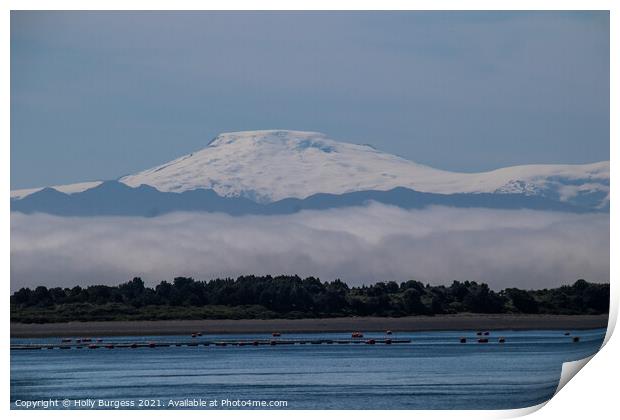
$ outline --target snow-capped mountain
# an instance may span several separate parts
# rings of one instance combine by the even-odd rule
[[[91,189],[100,185],[104,181],[88,181],[79,183],[60,185],[55,185],[48,187],[63,193],[70,194],[79,193]],[[28,196],[34,193],[41,191],[45,187],[41,187],[37,188],[21,189],[11,191],[10,196],[12,200],[17,200]]]
[[[268,203],[287,198],[302,199],[318,193],[341,194],[359,191],[385,191],[400,187],[422,192],[445,194],[472,193],[522,194],[541,197],[590,208],[606,208],[609,204],[609,161],[580,165],[527,165],[510,167],[482,173],[458,173],[431,168],[388,153],[382,152],[370,146],[335,141],[320,133],[281,130],[226,133],[219,135],[203,149],[156,167],[123,177],[119,181],[134,188],[144,184],[163,192],[182,192],[199,189],[211,189],[224,197],[245,197],[260,203]],[[99,182],[53,187],[62,192],[75,193],[99,186]],[[23,198],[39,189],[13,191],[10,196],[15,199]]]

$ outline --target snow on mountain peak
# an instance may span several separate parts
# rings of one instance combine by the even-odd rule
[[[236,141],[257,141],[279,143],[283,143],[298,142],[306,140],[318,140],[325,139],[329,140],[325,134],[317,132],[290,130],[254,130],[252,131],[229,132],[220,134],[210,142],[210,145],[216,145],[229,144]]]
[[[304,198],[317,193],[342,193],[365,190],[387,190],[397,187],[407,187],[421,192],[450,193],[482,192],[539,194],[569,201],[572,195],[597,194],[604,196],[609,193],[609,161],[586,165],[523,165],[481,173],[457,173],[431,168],[376,149],[371,146],[334,141],[323,133],[285,130],[263,130],[225,133],[219,135],[203,149],[160,166],[132,175],[124,177],[120,181],[132,186],[148,184],[162,191],[177,192],[200,188],[212,189],[222,196],[243,196],[261,202],[270,202],[289,197]],[[588,185],[584,189],[576,189],[574,185]]]
[[[266,147],[277,148],[299,153],[319,151],[326,153],[330,153],[339,151],[339,145],[355,146],[372,149],[371,146],[344,143],[329,139],[325,134],[318,132],[287,130],[259,130],[257,131],[248,131],[224,133],[220,134],[209,143],[208,147],[219,147],[237,145],[241,143],[242,147],[250,148],[255,147],[265,148]]]
[[[385,191],[398,187],[405,187],[416,191],[447,194],[460,193],[492,193],[503,194],[516,193],[540,196],[590,207],[604,208],[609,205],[609,161],[580,165],[526,165],[503,168],[483,173],[459,173],[435,169],[376,149],[371,146],[336,141],[321,133],[315,132],[284,130],[262,130],[224,133],[214,138],[205,148],[158,166],[121,178],[121,182],[133,187],[145,184],[165,192],[180,192],[197,189],[212,189],[220,195],[229,197],[242,196],[262,203],[288,198],[304,198],[317,193],[339,194],[356,191],[375,190]],[[18,198],[31,194],[30,190],[12,192],[11,197]]]
[[[219,134],[206,148],[163,165],[121,179],[120,181],[132,186],[149,184],[163,191],[178,192],[199,188],[210,188],[225,196],[245,196],[261,202],[267,202],[289,197],[303,198],[318,192],[329,192],[340,193],[365,189],[388,189],[397,186],[398,173],[389,168],[394,165],[414,167],[418,165],[395,156],[380,152],[368,146],[339,142],[328,138],[324,133],[283,130],[263,130]]]

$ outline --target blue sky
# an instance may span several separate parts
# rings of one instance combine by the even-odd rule
[[[339,13],[175,12],[11,12],[11,189],[98,179],[111,179],[161,163],[205,146],[218,132],[275,128],[321,131],[338,140],[372,144],[380,149],[441,169],[477,171],[524,163],[584,163],[609,159],[609,14],[605,12],[343,12]]]

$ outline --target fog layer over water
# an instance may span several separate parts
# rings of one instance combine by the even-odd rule
[[[460,209],[438,207],[410,211],[378,204],[363,207],[304,212],[283,216],[254,216],[234,217],[221,214],[195,213],[176,213],[152,218],[120,217],[67,218],[40,214],[36,215],[11,214],[11,290],[26,286],[63,286],[102,284],[114,285],[140,275],[149,285],[178,276],[191,276],[197,279],[254,274],[293,274],[318,276],[323,280],[341,279],[352,285],[382,281],[415,279],[434,284],[450,282],[454,279],[488,282],[494,290],[506,287],[541,288],[571,283],[580,278],[596,282],[609,282],[609,214],[572,214],[519,210]]]

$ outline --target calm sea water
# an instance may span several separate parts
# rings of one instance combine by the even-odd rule
[[[393,338],[407,338],[412,340],[411,344],[375,345],[354,345],[338,344],[243,347],[177,347],[125,349],[91,349],[11,351],[11,405],[17,409],[16,402],[54,399],[76,401],[92,400],[98,405],[148,401],[164,408],[172,408],[170,401],[182,402],[186,399],[209,401],[217,400],[287,401],[287,409],[507,409],[531,406],[550,399],[557,387],[563,362],[581,359],[594,353],[601,347],[605,329],[574,332],[582,341],[574,343],[560,331],[493,331],[488,344],[477,344],[475,333],[469,331],[404,333],[394,334]],[[114,342],[189,340],[187,336],[168,337],[116,337],[103,340]],[[282,339],[349,338],[350,334],[285,334]],[[264,335],[203,335],[202,340],[270,338]],[[12,340],[11,343],[60,342],[60,338]],[[370,333],[365,338],[385,338],[381,333]],[[460,344],[457,339],[462,336],[468,337],[468,344]],[[496,343],[499,336],[506,337],[506,344]]]

